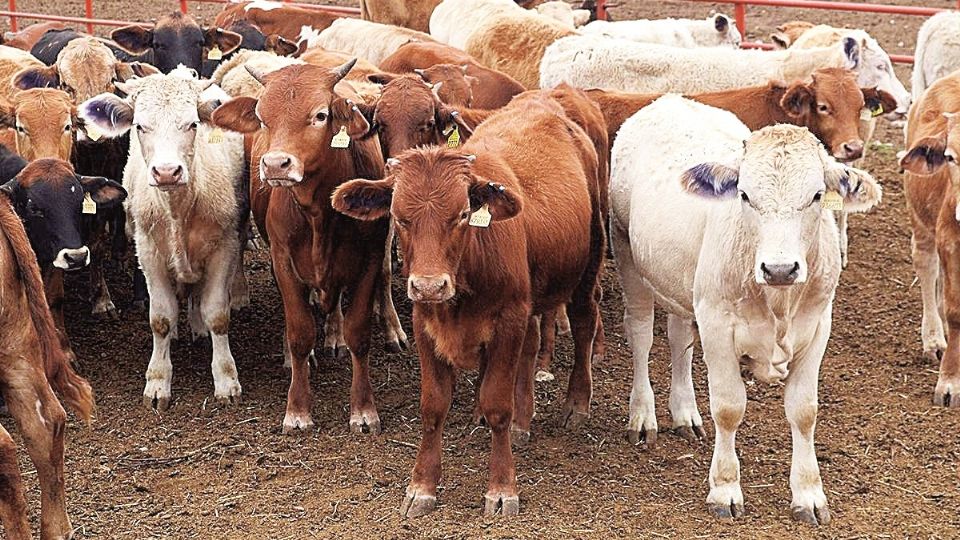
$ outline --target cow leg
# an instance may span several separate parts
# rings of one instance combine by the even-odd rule
[[[4,395],[11,414],[16,421],[31,460],[36,468],[41,491],[41,539],[65,539],[72,536],[72,528],[66,510],[63,466],[66,413],[52,391],[40,367],[23,356],[4,367],[2,379],[7,383]]]
[[[558,335],[568,335],[572,333],[571,324],[568,315],[566,306],[562,305],[557,309],[556,320],[556,324],[557,326],[556,331]]]
[[[562,414],[563,424],[566,428],[574,430],[583,424],[590,416],[590,404],[592,397],[592,365],[593,345],[599,320],[599,310],[594,298],[591,284],[589,289],[576,292],[574,300],[568,305],[568,310],[574,342],[574,361]]]
[[[701,325],[701,340],[705,362],[707,366],[711,413],[715,426],[715,442],[709,477],[710,490],[707,500],[709,510],[717,517],[726,518],[743,516],[744,511],[743,495],[740,483],[740,467],[735,448],[736,432],[743,419],[746,406],[746,393],[736,352],[728,337],[729,329],[711,331]],[[702,318],[698,312],[697,321],[707,320],[711,315]],[[721,313],[714,316],[717,321],[724,320]]]
[[[518,446],[525,445],[530,440],[532,420],[535,414],[534,379],[537,362],[537,349],[541,342],[539,331],[541,318],[531,316],[528,322],[519,363],[516,374],[513,421],[511,425],[511,435],[513,443]]]
[[[692,365],[694,334],[693,321],[670,314],[668,318],[667,331],[671,354],[672,374],[671,378],[670,407],[674,430],[683,438],[692,442],[698,439],[703,440],[705,436],[702,419],[699,412],[692,380]]]
[[[947,346],[943,322],[940,311],[940,300],[942,293],[937,284],[940,278],[940,261],[937,251],[935,238],[925,232],[915,230],[911,240],[913,266],[920,285],[923,309],[921,332],[924,355],[936,362],[940,361]]]
[[[409,348],[408,338],[400,322],[392,296],[392,249],[394,234],[394,226],[391,220],[380,276],[379,291],[379,303],[384,324],[386,343],[386,351],[393,353],[398,353]]]
[[[814,436],[818,407],[818,380],[820,367],[830,333],[831,323],[831,310],[827,309],[819,325],[815,336],[803,355],[791,364],[784,392],[784,401],[786,416],[791,428],[793,447],[790,480],[792,495],[792,515],[796,520],[813,525],[830,523],[830,515],[822,485],[814,444]]]
[[[65,299],[64,282],[64,271],[54,268],[49,268],[44,271],[43,278],[46,298],[58,332],[58,336],[61,347],[67,352],[73,362],[76,362],[76,356],[73,351],[65,327],[65,320],[63,310],[63,304]]]
[[[654,394],[649,379],[648,364],[649,354],[653,341],[654,307],[653,293],[640,275],[633,260],[628,240],[623,232],[615,229],[612,234],[614,249],[618,257],[619,271],[625,307],[624,316],[624,331],[628,339],[633,354],[634,374],[629,406],[629,418],[627,436],[629,442],[636,445],[642,442],[651,446],[656,443],[658,428],[655,412]]]
[[[16,452],[16,445],[8,432],[0,425],[0,522],[3,526],[3,530],[8,540],[31,540],[32,536],[30,526],[27,519],[28,514]]]
[[[298,279],[290,261],[289,255],[274,248],[272,254],[275,277],[284,304],[285,334],[285,343],[290,356],[291,370],[291,378],[285,415],[282,429],[284,434],[311,430],[314,426],[310,412],[312,404],[312,392],[310,386],[310,368],[308,358],[314,346],[316,338],[316,327],[312,311],[308,299],[312,290]]]
[[[248,282],[245,272],[243,243],[240,243],[241,247],[232,277],[230,292],[230,302],[232,311],[239,311],[249,306],[251,301],[250,298]],[[245,230],[243,236],[246,236]]]
[[[557,331],[556,327],[557,323],[558,309],[553,309],[544,312],[540,318],[539,332],[540,336],[540,347],[537,354],[536,371],[535,379],[539,382],[545,382],[554,380],[554,376],[550,371],[550,367],[555,349],[555,344]]]
[[[143,261],[143,269],[149,293],[149,318],[153,336],[153,345],[151,357],[146,373],[146,383],[143,396],[144,405],[159,410],[166,410],[169,406],[171,397],[172,367],[170,356],[170,343],[175,334],[178,321],[178,301],[175,288],[167,272],[167,261],[155,255],[158,251],[149,246],[142,252],[151,254]]]
[[[455,372],[451,364],[447,361],[436,357],[434,340],[415,322],[414,327],[421,369],[421,397],[420,404],[422,428],[422,434],[414,468],[400,510],[401,514],[406,517],[418,517],[432,512],[436,507],[437,485],[441,476],[442,432],[452,399]]]
[[[346,360],[349,354],[344,338],[343,327],[342,293],[337,299],[332,310],[326,315],[324,323],[324,356],[341,360]]]
[[[606,340],[604,327],[602,319],[598,314],[595,336],[593,342],[593,355],[592,362],[602,362],[605,356],[605,346]],[[595,301],[598,306],[602,305],[603,292],[598,278],[598,282],[595,291]]]
[[[947,346],[940,363],[939,374],[934,393],[934,405],[960,409],[960,279],[957,274],[960,270],[960,248],[957,244],[957,239],[960,234],[960,225],[953,219],[946,220],[941,219],[938,232],[938,252],[943,271],[941,275],[943,282],[943,302],[946,313],[946,324],[948,333]]]
[[[118,320],[119,316],[110,294],[106,281],[104,269],[104,262],[110,255],[110,240],[106,228],[106,220],[97,218],[92,234],[91,256],[89,268],[90,275],[91,300],[93,305],[92,313],[95,317],[113,320]]]
[[[369,353],[371,337],[371,326],[372,312],[382,258],[365,271],[359,282],[350,293],[351,303],[344,319],[344,335],[352,360],[351,408],[350,424],[351,431],[355,433],[367,432],[375,435],[381,433],[381,425],[374,401],[374,397],[369,372]]]
[[[149,297],[147,290],[146,280],[142,270],[139,266],[139,263],[135,262],[133,272],[133,282],[132,286],[133,292],[132,310],[139,312],[145,311],[148,305]],[[136,260],[136,254],[132,255]]]
[[[837,222],[839,231],[839,239],[842,268],[846,268],[848,264],[848,219],[849,213],[840,210],[837,214]]]
[[[482,354],[479,360],[477,380],[475,394],[474,407],[472,421],[473,425],[480,426],[484,424],[485,420],[481,406],[480,397],[480,388],[485,375],[487,366],[486,359]]]
[[[188,320],[191,330],[191,339],[194,343],[199,337],[207,337],[209,334],[209,329],[204,321],[201,307],[203,290],[200,286],[190,285],[187,288],[189,292],[187,296],[187,306]]]
[[[206,278],[203,283],[200,304],[200,309],[203,322],[210,334],[212,342],[212,372],[214,380],[215,398],[222,403],[235,403],[239,401],[242,391],[234,358],[231,351],[228,332],[230,324],[231,308],[230,287],[237,268],[238,254],[241,249],[238,242],[238,246],[221,248],[209,261]]]

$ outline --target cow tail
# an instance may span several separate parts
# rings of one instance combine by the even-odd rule
[[[0,200],[0,228],[10,241],[25,290],[30,316],[37,333],[40,344],[44,371],[48,381],[69,407],[75,411],[86,423],[90,422],[94,406],[93,392],[89,383],[74,371],[68,355],[61,346],[56,328],[46,300],[45,292],[36,257],[30,245],[22,223],[10,204],[8,200]]]

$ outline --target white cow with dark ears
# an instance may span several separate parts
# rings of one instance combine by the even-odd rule
[[[226,403],[240,399],[241,389],[228,337],[231,302],[231,282],[239,267],[238,204],[234,184],[240,181],[244,164],[242,135],[223,132],[208,122],[213,111],[228,97],[209,81],[196,80],[194,72],[181,67],[166,75],[153,75],[116,85],[129,97],[123,99],[111,94],[101,94],[81,104],[79,113],[89,125],[95,125],[108,137],[118,137],[133,128],[129,156],[122,181],[129,194],[126,204],[138,257],[146,278],[150,299],[149,321],[153,332],[153,351],[147,371],[143,400],[145,405],[164,410],[170,404],[172,372],[169,343],[176,335],[178,316],[178,290],[189,291],[188,312],[193,336],[212,335],[212,368],[216,398]]]
[[[836,162],[807,129],[779,124],[751,133],[733,114],[669,94],[640,111],[623,125],[612,150],[611,199],[611,234],[625,296],[624,326],[634,354],[635,374],[630,403],[630,429],[651,438],[657,429],[652,391],[647,374],[647,361],[652,339],[654,301],[671,312],[671,331],[686,327],[688,344],[692,345],[692,320],[697,322],[708,372],[711,412],[717,432],[709,480],[708,508],[717,516],[739,516],[744,512],[739,465],[733,441],[747,404],[740,364],[746,363],[759,380],[785,382],[784,403],[793,438],[793,458],[790,477],[793,514],[798,520],[813,524],[830,521],[814,448],[819,368],[830,332],[832,304],[841,269],[835,218],[824,203],[843,204],[848,211],[865,211],[879,202],[882,189],[869,174]],[[675,354],[670,405],[676,427],[697,428],[699,419],[690,372],[691,354]]]

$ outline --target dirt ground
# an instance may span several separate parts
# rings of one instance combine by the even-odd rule
[[[213,403],[209,343],[178,343],[173,349],[175,405],[161,416],[141,407],[141,390],[152,343],[145,315],[129,311],[131,292],[120,270],[113,270],[114,299],[123,312],[120,322],[95,322],[81,293],[84,275],[73,277],[67,306],[69,333],[97,394],[98,416],[89,429],[72,420],[68,429],[66,470],[69,510],[79,538],[156,539],[447,538],[960,538],[960,412],[930,405],[938,368],[920,356],[920,294],[909,260],[910,233],[895,155],[902,147],[902,131],[882,123],[865,166],[884,183],[885,201],[874,213],[852,218],[850,266],[843,274],[835,302],[833,331],[821,374],[817,449],[834,522],[817,530],[791,522],[789,508],[790,433],[783,414],[781,388],[749,383],[747,415],[738,438],[748,516],[735,522],[714,520],[704,509],[712,444],[693,444],[664,432],[653,449],[630,446],[624,438],[633,362],[621,329],[622,304],[612,262],[608,268],[603,314],[608,336],[608,358],[594,369],[593,418],[573,434],[555,426],[572,355],[569,338],[561,338],[554,382],[537,385],[538,410],[532,443],[516,452],[522,515],[511,519],[481,517],[489,444],[488,432],[469,424],[475,377],[462,375],[445,433],[444,475],[438,511],[428,517],[405,521],[397,511],[412,467],[419,436],[419,374],[416,354],[373,353],[374,386],[385,434],[376,437],[352,435],[347,426],[350,365],[323,358],[314,377],[316,431],[291,438],[280,434],[288,380],[281,361],[282,307],[263,252],[249,260],[253,305],[236,317],[230,336],[244,390],[243,404],[224,410]],[[911,53],[921,18],[749,7],[749,39],[765,38],[776,24],[796,18],[867,29],[891,52]],[[681,1],[624,0],[611,11],[616,18],[707,16],[717,5]],[[661,320],[650,364],[662,427],[668,427],[669,358]],[[147,20],[175,7],[178,3],[113,0],[96,4],[97,17]],[[20,9],[67,14],[82,14],[79,0],[20,0]],[[704,367],[698,356],[693,371],[701,410],[712,438]],[[32,463],[22,460],[36,524],[39,496]],[[944,0],[879,0],[888,3],[950,7],[956,3]],[[408,333],[410,306],[399,287],[394,295]],[[907,67],[896,68],[902,81],[910,81]],[[203,6],[202,13],[211,19],[216,6]],[[9,417],[0,421],[14,433]]]

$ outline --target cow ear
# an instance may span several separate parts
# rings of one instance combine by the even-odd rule
[[[473,130],[471,126],[467,124],[459,112],[452,108],[438,102],[436,106],[436,127],[443,132],[447,132],[452,126],[457,125],[462,144],[473,135]]]
[[[798,118],[809,112],[813,109],[815,102],[815,97],[813,91],[804,83],[797,82],[788,88],[781,99],[780,104],[781,108],[792,118]]]
[[[370,221],[382,218],[389,215],[392,199],[394,180],[389,176],[382,180],[372,180],[356,179],[341,184],[334,192],[332,196],[332,205],[334,209],[343,214],[358,220]]]
[[[896,110],[897,106],[897,101],[892,95],[887,92],[873,88],[863,88],[862,91],[866,108],[871,111],[875,111],[879,114]]]
[[[5,101],[0,101],[0,128],[15,129],[16,127],[16,114],[13,105]]]
[[[730,22],[726,16],[722,14],[717,14],[714,19],[714,27],[718,33],[725,33],[728,31]]]
[[[159,70],[153,66],[142,62],[118,62],[115,66],[115,79],[121,82],[125,82],[135,78],[140,78],[155,74],[160,74]]]
[[[468,189],[468,194],[471,208],[474,212],[485,206],[491,215],[493,221],[508,220],[518,215],[522,209],[521,199],[512,190],[501,184],[489,181],[475,176]],[[467,159],[473,161],[475,156],[468,156]]]
[[[107,137],[112,138],[118,137],[126,133],[132,127],[134,110],[132,105],[125,100],[113,94],[105,93],[94,97],[82,103],[78,108],[78,115],[87,127],[93,125]]]
[[[367,135],[371,127],[370,123],[357,105],[351,100],[343,98],[337,98],[331,104],[330,110],[334,128],[338,131],[342,126],[346,128],[347,133],[351,139],[358,139]]]
[[[267,37],[264,46],[264,50],[271,52],[273,52],[279,56],[292,56],[300,49],[297,43],[290,41],[279,35],[274,34]]]
[[[14,86],[21,90],[28,90],[34,88],[58,88],[60,84],[58,69],[56,65],[42,67],[30,68],[22,70],[15,75],[13,81]]]
[[[946,152],[947,148],[947,140],[945,132],[937,136],[925,137],[915,143],[900,160],[901,169],[914,174],[925,176],[933,174],[940,170],[947,162]]]
[[[362,139],[366,139],[373,135],[377,130],[377,126],[374,119],[375,117],[376,103],[369,104],[367,103],[357,103],[355,105],[360,113],[368,123],[369,127],[366,133],[359,138]]]
[[[396,76],[392,74],[386,73],[372,73],[367,76],[368,81],[375,84],[381,85],[385,85],[392,81]]]
[[[227,54],[238,48],[242,41],[242,35],[218,27],[204,28],[205,48],[207,50],[213,49],[214,47],[219,48],[222,54]]]
[[[852,70],[856,69],[860,64],[862,47],[856,38],[848,36],[844,38],[842,42],[846,63],[845,67]]]
[[[111,39],[123,50],[133,55],[139,55],[147,52],[152,48],[153,30],[137,25],[131,25],[124,27],[118,28],[111,33]]]
[[[77,177],[81,184],[85,193],[89,193],[94,202],[100,207],[105,208],[111,208],[123,202],[127,196],[127,191],[118,183],[114,181],[103,177],[85,176],[78,175]]]
[[[865,171],[838,163],[831,159],[831,163],[827,167],[825,173],[825,183],[828,189],[839,193],[844,199],[843,210],[847,212],[865,212],[879,204],[882,198],[882,189],[878,181]]]
[[[734,197],[738,191],[739,169],[718,163],[703,163],[686,170],[680,177],[681,185],[686,192],[706,198],[725,199]]]
[[[212,122],[216,125],[222,128],[242,133],[252,133],[258,131],[261,127],[261,122],[256,113],[257,99],[250,97],[240,97],[229,101],[216,108],[212,115]]]

